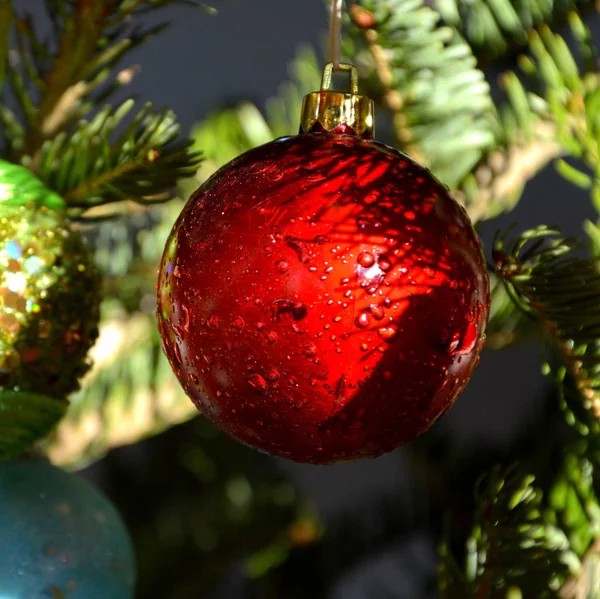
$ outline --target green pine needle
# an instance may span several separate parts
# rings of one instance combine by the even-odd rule
[[[546,368],[558,385],[567,420],[582,435],[600,435],[600,295],[600,264],[596,257],[586,258],[579,240],[564,237],[555,229],[542,226],[525,232],[510,241],[505,234],[499,237],[495,245],[494,254],[497,275],[503,279],[512,298],[521,308],[538,319],[546,330],[554,351]]]
[[[191,142],[179,139],[179,127],[172,112],[168,110],[154,111],[150,102],[143,107],[125,127],[125,119],[134,107],[134,102],[130,99],[116,108],[105,107],[90,121],[81,121],[71,134],[63,133],[45,142],[40,151],[38,173],[47,185],[64,197],[70,207],[85,209],[110,202],[129,200],[147,204],[157,200],[164,201],[180,179],[191,175],[195,172],[198,162],[198,154],[193,154],[188,151]]]
[[[349,34],[352,40],[346,48],[346,54],[357,57],[357,62],[362,65],[363,77],[369,87],[368,94],[383,101],[391,112],[398,145],[404,151],[430,167],[440,179],[451,187],[455,187],[494,145],[494,110],[489,87],[469,47],[452,28],[441,25],[439,15],[419,0],[361,0],[353,5]],[[365,29],[362,24],[366,15],[371,21],[372,27]]]
[[[445,540],[442,545],[439,572],[439,588],[442,599],[505,599],[518,590],[524,598],[549,599],[556,597],[556,592],[562,582],[580,562],[570,549],[567,539],[560,529],[546,521],[542,512],[542,494],[534,485],[534,477],[530,475],[521,475],[514,469],[503,471],[496,467],[482,483],[478,491],[472,533],[467,541],[464,566],[460,566],[450,549],[450,539]]]
[[[515,49],[526,46],[528,42],[528,33],[542,24],[559,24],[565,20],[569,11],[591,9],[595,5],[589,0],[435,0],[434,6],[442,15],[446,23],[455,27],[462,33],[473,48],[476,55],[485,62],[500,59]]]
[[[47,43],[41,43],[39,34],[29,13],[11,15],[10,3],[0,0],[0,125],[3,129],[4,148],[0,148],[0,155],[28,167],[42,178],[52,189],[66,198],[74,218],[90,207],[126,199],[145,204],[167,200],[178,180],[194,173],[199,157],[189,152],[190,142],[181,138],[175,118],[170,111],[154,112],[148,104],[120,134],[125,115],[133,108],[129,100],[116,108],[98,108],[135,75],[135,68],[116,69],[134,48],[164,30],[164,24],[147,27],[136,25],[136,18],[143,13],[173,4],[178,0],[109,0],[102,2],[46,0],[48,12],[52,20],[53,34]],[[202,2],[186,2],[191,5],[206,8]],[[5,69],[11,52],[11,69]],[[11,40],[15,47],[8,47]]]

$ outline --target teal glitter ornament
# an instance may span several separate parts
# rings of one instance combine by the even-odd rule
[[[135,575],[134,555],[128,534],[116,511],[106,498],[81,478],[63,471],[44,461],[18,460],[0,463],[0,599],[132,599],[134,591]]]
[[[49,190],[26,168],[0,160],[0,389],[32,392],[62,399],[79,387],[79,380],[89,367],[86,356],[98,333],[100,279],[89,252],[80,234],[72,229],[66,217],[66,205],[58,195]]]

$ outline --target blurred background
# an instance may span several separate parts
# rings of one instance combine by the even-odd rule
[[[323,467],[296,464],[268,457],[230,441],[193,413],[161,357],[153,322],[153,277],[166,235],[183,204],[176,200],[170,206],[139,215],[127,224],[104,224],[92,240],[100,264],[115,280],[109,278],[101,341],[95,349],[96,367],[75,402],[72,418],[63,427],[53,449],[56,460],[79,469],[109,446],[127,444],[141,430],[151,433],[181,421],[163,434],[114,450],[82,472],[113,499],[131,531],[139,558],[139,599],[249,598],[420,599],[435,597],[436,539],[444,523],[443,505],[453,508],[455,517],[468,508],[475,479],[491,464],[522,453],[537,441],[535,431],[548,416],[545,400],[550,391],[540,371],[540,345],[526,342],[500,350],[487,349],[464,395],[431,432],[409,446],[372,461]],[[262,131],[264,123],[251,106],[265,112],[268,98],[281,94],[281,84],[289,79],[300,50],[304,67],[299,86],[318,75],[325,40],[328,18],[323,0],[218,0],[217,15],[180,6],[164,9],[157,18],[172,23],[157,39],[137,49],[127,62],[141,65],[121,96],[136,95],[175,110],[184,130],[194,131],[198,146],[208,157],[199,180],[245,145],[284,128]],[[593,217],[591,204],[551,168],[528,184],[524,198],[514,211],[479,226],[487,251],[496,230],[517,221],[520,229],[540,223],[560,224],[564,232],[580,236],[582,220]],[[77,420],[79,400],[81,412],[108,390],[115,396],[112,438],[99,441],[93,419]],[[243,121],[250,127],[241,143],[222,110],[241,106],[247,111]],[[154,413],[155,425],[148,427],[143,398],[154,394],[160,398]],[[297,98],[313,89],[300,89],[289,103],[288,134],[296,133],[293,115]],[[22,2],[42,23],[46,15],[36,13],[36,2]],[[385,117],[380,115],[378,139],[386,140]],[[195,184],[188,182],[182,187],[182,199],[191,192]],[[493,87],[500,70],[486,73]],[[598,19],[589,22],[597,33]]]

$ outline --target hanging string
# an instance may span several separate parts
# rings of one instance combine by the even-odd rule
[[[333,69],[336,70],[339,68],[341,56],[341,41],[342,19],[342,6],[343,0],[332,0],[331,7],[330,36],[329,34],[329,62],[333,63]]]

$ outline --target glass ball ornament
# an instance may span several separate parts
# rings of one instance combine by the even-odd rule
[[[0,599],[105,599],[132,599],[134,591],[135,571],[133,550],[126,530],[115,509],[106,498],[81,478],[65,472],[45,461],[29,460],[0,462]]]
[[[98,333],[100,286],[100,277],[81,235],[72,229],[67,219],[63,200],[45,187],[24,167],[0,161],[0,389],[26,391],[61,398],[78,389],[80,379],[89,367],[86,356]]]
[[[158,322],[167,358],[187,394],[206,417],[234,438],[266,452],[297,461],[323,464],[381,455],[413,439],[450,408],[471,377],[482,348],[489,307],[489,282],[481,245],[465,211],[431,173],[404,154],[372,139],[368,104],[353,97],[352,107],[325,89],[317,98],[305,100],[305,112],[316,110],[316,119],[304,118],[301,135],[279,139],[244,154],[220,169],[192,195],[169,236],[160,268],[158,284]],[[328,118],[333,114],[351,115],[342,122]]]

